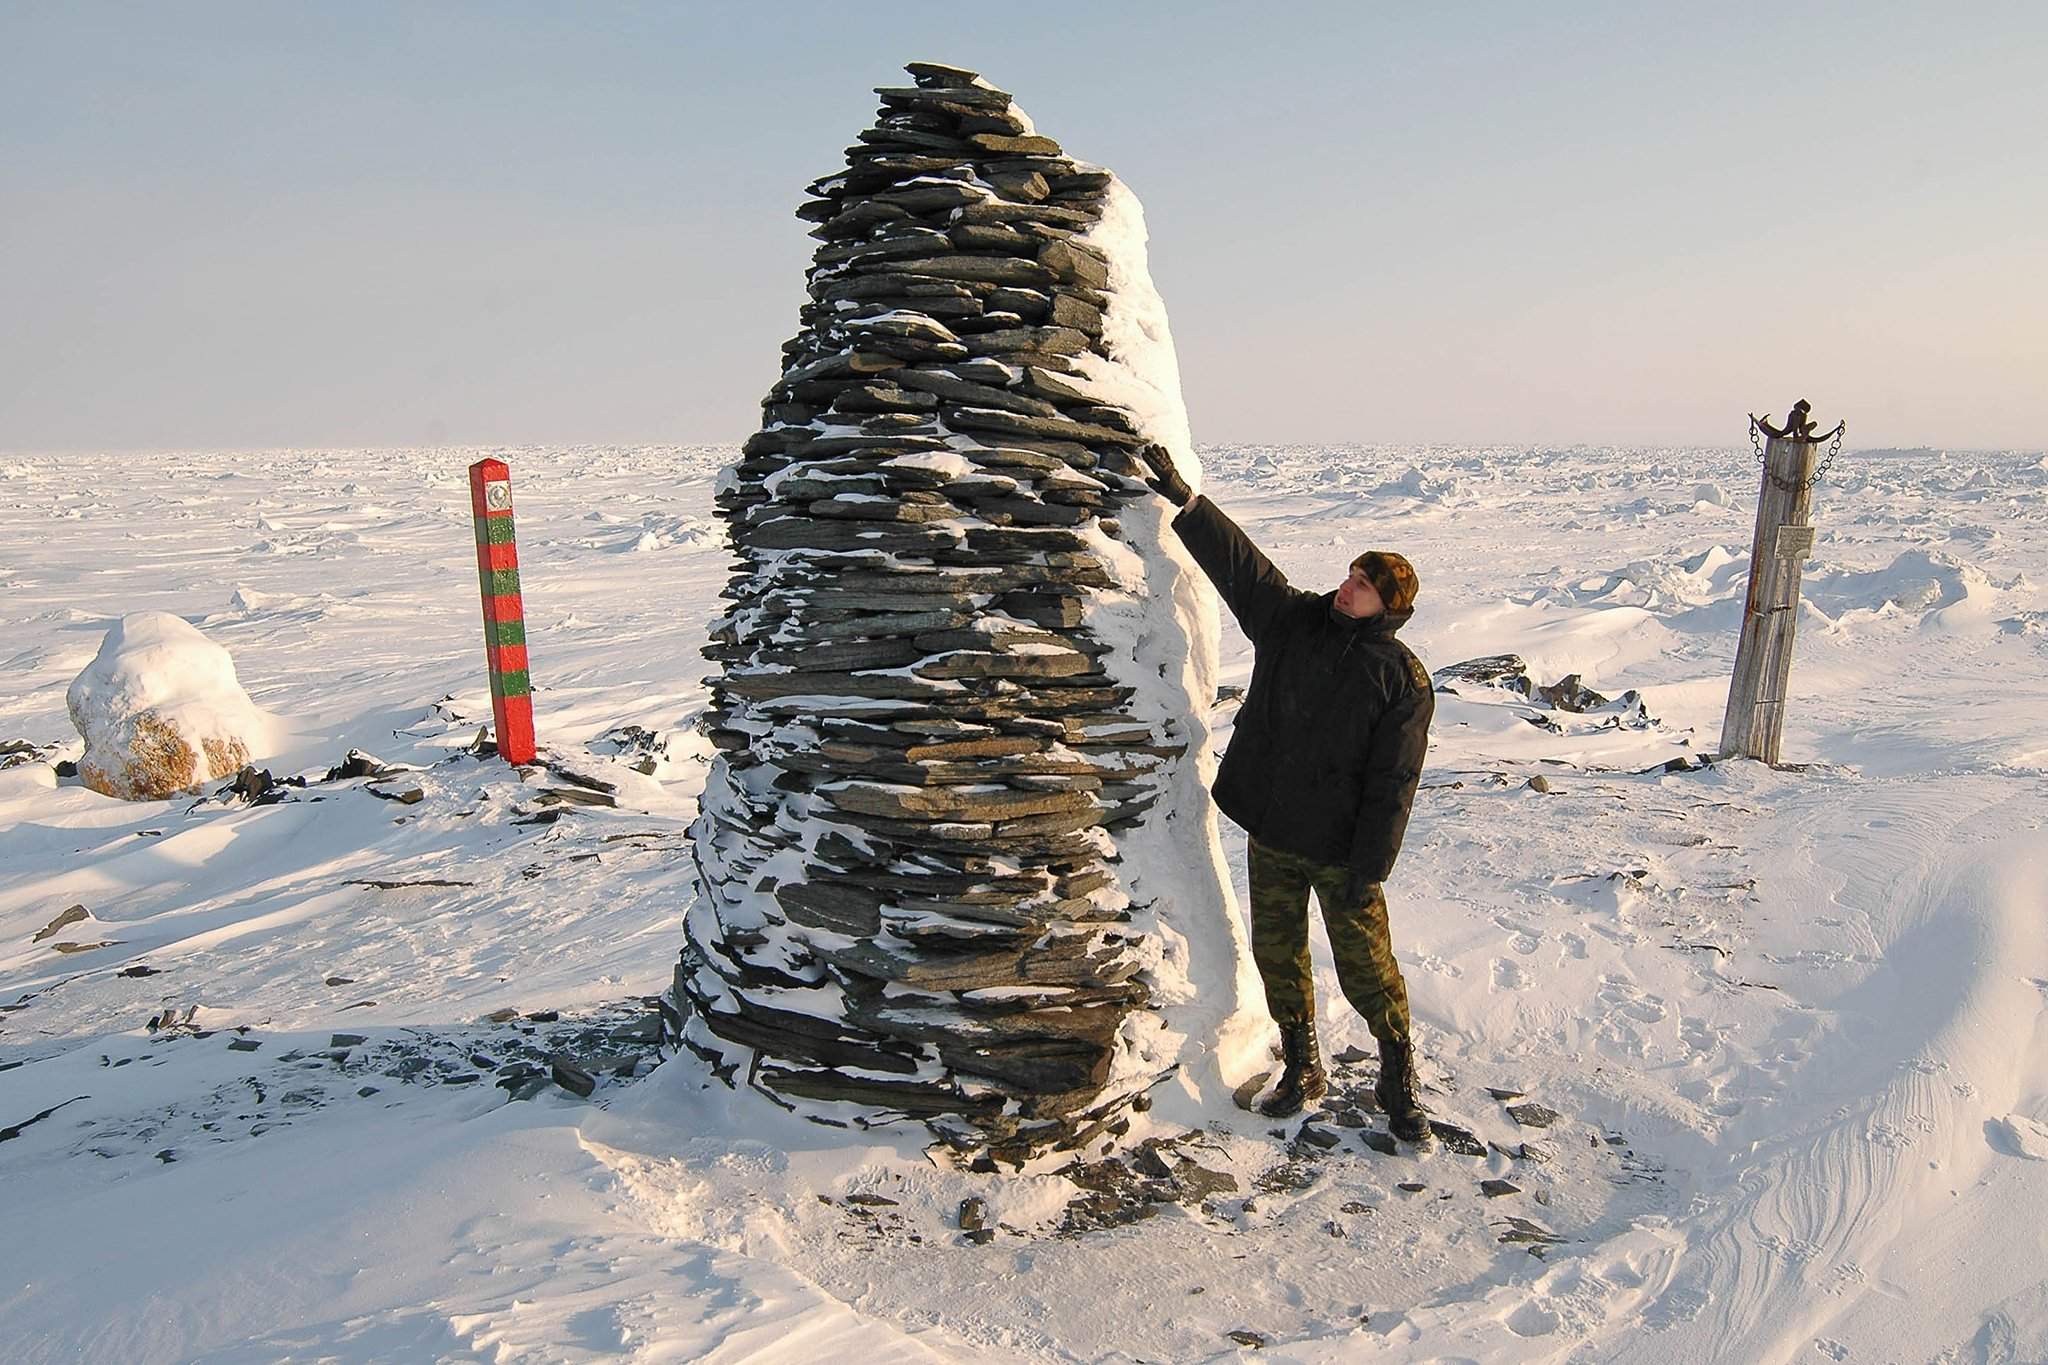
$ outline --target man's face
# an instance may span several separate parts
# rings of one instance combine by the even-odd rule
[[[1335,607],[1341,614],[1354,619],[1363,619],[1381,614],[1385,609],[1383,599],[1362,568],[1353,565],[1346,580],[1336,590]]]

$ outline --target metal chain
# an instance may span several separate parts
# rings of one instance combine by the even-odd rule
[[[1818,465],[1814,474],[1806,485],[1810,487],[1824,477],[1840,452],[1846,429],[1846,422],[1839,422],[1828,452]]]
[[[1782,489],[1791,492],[1804,491],[1813,487],[1826,475],[1839,454],[1846,431],[1846,422],[1840,422],[1833,433],[1829,449],[1812,474],[1801,483],[1780,478],[1768,469],[1765,447],[1757,419],[1752,415],[1749,419],[1749,432],[1759,465],[1764,466],[1772,482]]]

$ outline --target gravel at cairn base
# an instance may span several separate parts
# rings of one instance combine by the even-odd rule
[[[915,62],[912,87],[882,88],[878,119],[798,211],[819,239],[805,304],[757,432],[718,483],[717,506],[740,562],[705,654],[719,665],[704,730],[719,750],[694,828],[702,891],[667,1001],[671,1039],[715,1068],[833,1123],[920,1118],[959,1153],[1013,1161],[1122,1130],[1130,1106],[1164,1081],[1192,1115],[1249,1067],[1258,1035],[1254,981],[1208,801],[1206,704],[1215,687],[1216,603],[1165,527],[1162,507],[1137,476],[1136,447],[1161,442],[1198,479],[1163,302],[1149,280],[1138,200],[1107,171],[1073,160],[975,72]]]

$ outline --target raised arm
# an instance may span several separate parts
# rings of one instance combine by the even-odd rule
[[[1197,497],[1185,506],[1171,525],[1213,584],[1255,647],[1273,622],[1295,599],[1311,596],[1292,587],[1283,575],[1231,519],[1206,497]]]
[[[1207,499],[1196,497],[1175,466],[1171,454],[1163,446],[1149,445],[1137,452],[1151,473],[1146,483],[1180,510],[1172,525],[1220,594],[1254,645],[1277,614],[1295,598],[1309,596],[1291,587],[1284,576],[1223,512]]]

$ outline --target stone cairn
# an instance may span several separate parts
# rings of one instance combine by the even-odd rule
[[[982,1165],[1123,1131],[1123,1114],[1159,1076],[1130,1065],[1126,1018],[1147,1006],[1147,935],[1133,927],[1110,834],[1141,819],[1189,732],[1170,717],[1136,720],[1117,660],[1088,626],[1091,597],[1114,590],[1118,507],[1146,494],[1132,452],[1146,440],[1129,410],[1091,398],[1090,358],[1109,362],[1103,319],[1114,308],[1109,253],[1089,243],[1114,177],[1063,155],[1000,91],[957,67],[911,63],[912,87],[880,89],[879,118],[798,211],[818,240],[799,328],[764,404],[765,422],[719,482],[716,503],[740,562],[705,654],[719,665],[704,730],[719,750],[693,831],[701,891],[665,1012],[671,1040],[790,1107],[830,1123],[918,1119]]]

